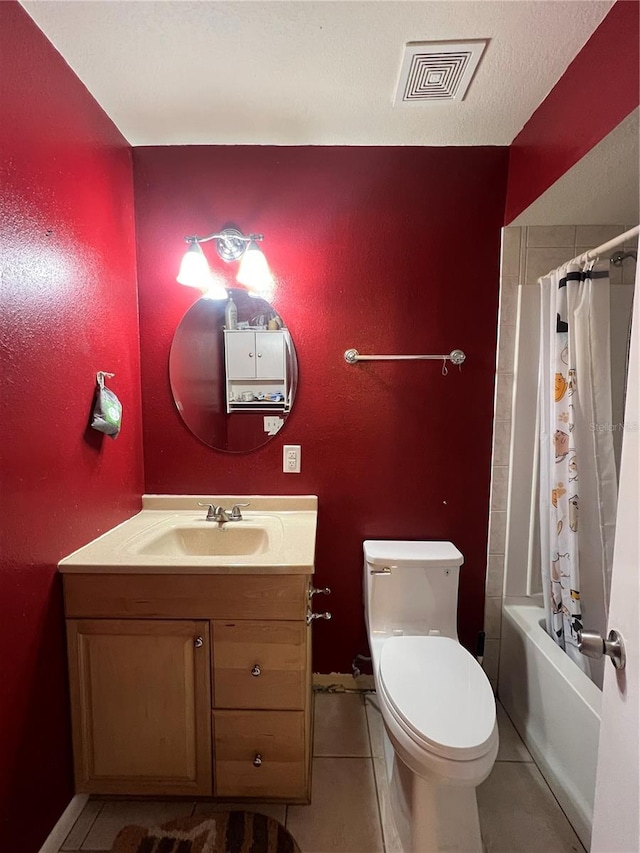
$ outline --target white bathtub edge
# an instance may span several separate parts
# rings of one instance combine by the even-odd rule
[[[503,629],[498,686],[499,697],[548,784],[584,846],[589,849],[591,832],[601,701],[601,691],[564,653],[546,633],[539,623],[544,611],[538,606],[530,604],[513,604],[506,601],[504,608]],[[571,707],[570,717],[563,715]]]

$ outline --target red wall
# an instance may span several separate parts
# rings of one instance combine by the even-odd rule
[[[0,91],[2,187],[0,214],[3,260],[0,386],[3,419],[0,458],[2,544],[0,562],[0,644],[2,684],[0,710],[0,847],[8,853],[35,853],[73,796],[61,585],[56,569],[57,560],[138,510],[142,487],[142,464],[131,150],[83,86],[18,4],[4,1],[0,5]],[[113,388],[124,404],[123,430],[116,442],[87,429],[97,369],[114,371]]]
[[[639,0],[618,0],[609,13],[511,144],[509,162],[509,175],[505,219],[507,225],[616,127],[640,102]]]
[[[460,634],[470,646],[482,627],[486,555],[500,232],[504,202],[507,151],[499,148],[351,148],[213,147],[135,148],[134,159],[140,312],[146,490],[155,493],[315,493],[320,497],[316,582],[332,587],[333,622],[315,624],[315,669],[348,672],[355,653],[366,651],[362,607],[362,541],[367,538],[450,538],[466,555],[461,584]],[[173,332],[198,293],[175,282],[186,234],[207,234],[229,222],[265,236],[264,249],[280,284],[273,304],[287,322],[298,350],[300,381],[295,407],[282,433],[261,450],[241,455],[217,452],[201,444],[182,423],[171,398],[167,363]],[[469,356],[461,372],[455,367],[443,378],[440,363],[374,363],[348,366],[342,355],[351,346],[363,353],[441,353],[460,346]],[[302,474],[282,474],[282,444],[302,445]],[[209,245],[205,250],[218,270],[223,266]]]

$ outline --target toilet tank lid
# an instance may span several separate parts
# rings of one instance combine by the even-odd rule
[[[460,566],[464,561],[463,554],[449,541],[401,540],[365,540],[364,545],[364,553],[367,563],[375,565],[410,567],[417,567],[432,564],[442,566]]]

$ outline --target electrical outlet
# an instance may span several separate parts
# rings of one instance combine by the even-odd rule
[[[268,435],[275,435],[281,429],[284,424],[284,419],[278,416],[274,416],[272,417],[264,417],[264,432]]]
[[[298,445],[285,445],[283,448],[283,471],[286,473],[300,473],[301,469],[301,447]]]

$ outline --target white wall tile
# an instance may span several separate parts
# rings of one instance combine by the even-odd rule
[[[513,382],[514,380],[513,373],[499,373],[496,378],[496,388],[495,417],[499,420],[507,420],[511,418],[513,390]]]
[[[515,277],[511,277],[504,279],[501,283],[500,296],[499,323],[502,325],[514,325],[516,321],[517,309],[517,288],[519,283],[519,279]]]
[[[507,510],[507,495],[509,470],[508,466],[492,466],[491,489],[491,511]]]
[[[574,250],[565,248],[531,248],[527,250],[525,280],[525,284],[532,286],[538,286],[537,279],[570,260],[574,255]]]
[[[630,249],[637,250],[639,243],[639,237],[637,234],[635,237],[629,238],[625,241],[624,246],[626,249]],[[624,230],[626,231],[638,224],[639,223],[635,223],[635,225],[629,226],[625,226]]]
[[[516,227],[505,227],[502,232],[502,251],[501,268],[502,276],[518,276],[520,264],[520,245],[522,228]]]
[[[599,225],[577,226],[576,231],[576,245],[582,246],[585,245],[590,248],[594,248],[616,237],[625,231],[625,226],[622,224],[609,224],[607,225]]]
[[[497,371],[499,373],[513,373],[514,363],[516,329],[516,325],[503,325],[501,324],[499,328]]]
[[[628,259],[623,262],[622,269],[622,285],[634,285],[636,278],[636,263],[632,259]]]
[[[485,640],[483,668],[490,681],[497,681],[498,677],[499,660],[500,640],[490,638]]]
[[[493,455],[492,461],[494,465],[509,465],[510,444],[511,424],[510,420],[494,420]]]
[[[503,592],[504,566],[504,555],[488,555],[488,561],[486,583],[486,596],[493,597],[502,596]]]
[[[505,554],[506,525],[506,512],[500,511],[490,511],[489,538],[489,554]]]
[[[484,628],[487,638],[495,639],[499,639],[501,635],[502,601],[501,597],[485,597],[485,605]]]
[[[575,226],[530,226],[526,228],[527,234],[527,247],[566,247],[573,249],[575,242],[575,236],[576,230]]]

